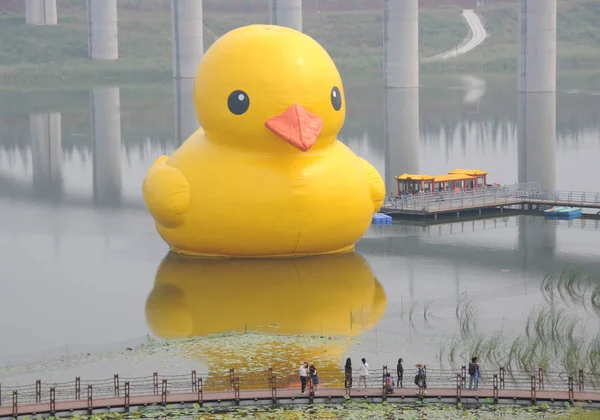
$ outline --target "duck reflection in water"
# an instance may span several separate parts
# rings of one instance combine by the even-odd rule
[[[241,382],[256,381],[257,375],[265,379],[268,367],[272,367],[280,385],[295,386],[298,381],[297,368],[299,361],[306,360],[319,365],[321,383],[343,386],[344,375],[340,368],[340,361],[352,344],[352,338],[374,327],[386,310],[386,298],[382,286],[374,276],[369,265],[360,254],[350,253],[290,259],[207,259],[191,258],[169,253],[162,262],[157,272],[154,287],[146,301],[146,317],[151,330],[159,337],[188,338],[179,347],[186,357],[197,358],[209,365],[209,381],[218,382],[234,369]],[[254,387],[267,387],[267,381],[263,380]]]

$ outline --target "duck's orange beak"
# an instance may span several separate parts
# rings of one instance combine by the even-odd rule
[[[289,107],[286,111],[281,114],[271,118],[265,122],[265,126],[278,136],[285,140],[291,145],[304,152],[310,149],[315,143],[322,129],[323,121],[321,117],[308,111],[300,105],[296,104]]]

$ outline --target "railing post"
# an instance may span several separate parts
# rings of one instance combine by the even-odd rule
[[[130,386],[129,381],[125,381],[124,388],[124,399],[125,411],[128,412],[129,412],[130,397]]]
[[[2,406],[2,398],[1,387],[1,383],[0,385],[0,406]]]
[[[229,376],[230,388],[233,392],[234,391],[234,387],[235,375],[234,369],[230,369],[229,372]]]
[[[277,399],[277,380],[276,375],[273,375],[271,379],[272,388],[271,389],[272,394],[272,398],[276,403]]]
[[[93,410],[93,389],[91,383],[87,388],[87,410],[89,415],[91,415]]]
[[[18,418],[18,391],[16,390],[14,390],[12,394],[12,414],[14,418]]]
[[[461,400],[462,378],[460,374],[456,374],[456,394],[457,402],[461,402]]]
[[[80,377],[76,377],[75,380],[75,398],[76,400],[80,400],[80,387],[81,389],[80,381]]]
[[[153,372],[153,389],[154,395],[157,395],[158,393],[158,374],[157,372]]]
[[[466,366],[463,365],[461,368],[461,386],[462,388],[466,388]]]
[[[387,365],[383,365],[382,372],[382,397],[384,401],[386,400],[386,396],[387,392],[386,387],[387,369]]]
[[[35,399],[36,403],[42,402],[41,401],[41,380],[37,379],[35,385]]]
[[[568,379],[568,393],[570,402],[573,403],[574,401],[574,381],[572,376],[569,376]]]
[[[197,383],[197,379],[196,370],[192,370],[191,373],[192,389],[192,393],[193,393],[197,391],[196,387]]]
[[[499,372],[499,377],[500,375],[499,381],[500,389],[504,390],[505,388],[505,369],[504,367],[500,367]]]
[[[493,374],[493,395],[494,403],[497,404],[498,402],[499,397],[498,388],[498,376],[497,374]]]
[[[584,381],[584,370],[582,369],[580,369],[578,375],[578,388],[580,392],[583,392],[585,390]]]
[[[118,397],[120,396],[119,387],[119,376],[118,374],[114,374],[113,383],[114,393],[114,397]]]
[[[54,416],[55,412],[55,406],[56,402],[55,393],[55,387],[51,387],[50,390],[50,412],[51,416]]]
[[[236,376],[234,379],[234,396],[236,404],[237,405],[239,405],[240,401],[240,380],[239,376]]]
[[[161,402],[163,405],[166,404],[167,396],[167,388],[168,384],[167,383],[167,379],[163,379],[162,381],[161,398]]]
[[[269,389],[272,389],[272,385],[273,373],[272,367],[269,367],[267,372],[268,382]]]
[[[538,377],[539,389],[543,391],[544,389],[544,372],[542,367],[538,367]]]
[[[536,377],[535,375],[531,375],[531,400],[532,404],[536,404]]]
[[[198,377],[197,382],[198,403],[201,407],[203,404],[203,379]]]

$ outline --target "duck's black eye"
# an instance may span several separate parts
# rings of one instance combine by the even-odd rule
[[[250,104],[250,100],[248,96],[244,91],[240,90],[235,90],[229,95],[227,103],[229,109],[232,113],[236,115],[240,115],[244,113],[248,110]]]
[[[341,94],[338,88],[339,87],[334,86],[331,91],[331,101],[333,108],[337,111],[341,110],[342,104],[342,99]]]

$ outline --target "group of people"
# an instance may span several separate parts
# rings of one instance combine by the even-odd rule
[[[307,384],[311,383],[314,394],[318,394],[317,388],[318,390],[319,379],[316,368],[313,363],[309,366],[307,362],[303,362],[299,370],[301,385],[301,390],[302,394],[305,394],[307,386]]]
[[[368,388],[369,366],[365,358],[361,358],[361,364],[356,371],[353,369],[351,358],[347,358],[344,369],[345,373],[345,379],[344,384],[345,388],[353,388],[353,373],[358,373],[358,391]],[[319,379],[316,368],[314,365],[303,362],[299,370],[300,376],[302,394],[306,393],[307,384],[312,383],[312,388],[315,394],[317,394]],[[477,357],[473,357],[468,368],[469,378],[469,390],[473,389],[477,391],[480,374],[480,370]],[[417,369],[414,379],[414,384],[426,394],[426,390],[427,386],[425,365],[419,363],[415,365]],[[403,359],[399,357],[396,368],[396,387],[400,388],[403,387],[404,372]],[[394,381],[390,372],[387,372],[384,378],[384,383],[387,393],[394,393]]]

